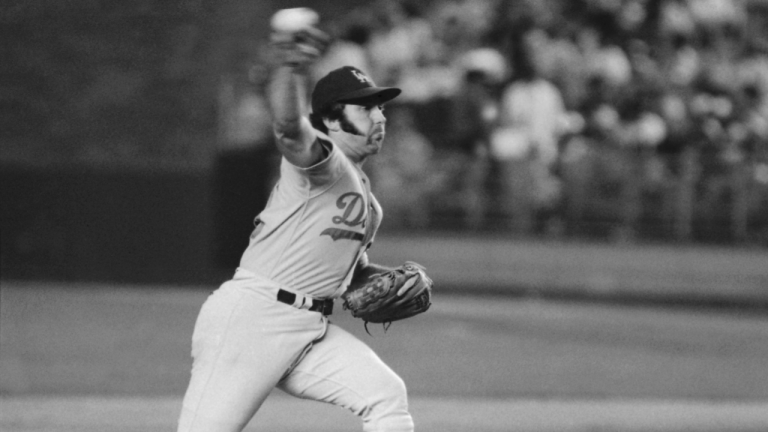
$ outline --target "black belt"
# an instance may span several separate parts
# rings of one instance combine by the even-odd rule
[[[322,300],[312,299],[312,303],[308,310],[311,311],[321,312],[323,315],[328,316],[332,314],[334,301],[331,299]],[[279,288],[277,295],[277,300],[283,303],[293,306],[296,300],[296,294]]]

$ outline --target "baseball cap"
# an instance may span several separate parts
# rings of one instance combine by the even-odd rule
[[[313,112],[318,112],[325,106],[332,103],[340,103],[357,105],[380,104],[390,101],[401,93],[401,89],[390,87],[376,87],[373,81],[362,71],[352,66],[344,66],[333,70],[319,80],[316,84],[312,93],[311,104]]]

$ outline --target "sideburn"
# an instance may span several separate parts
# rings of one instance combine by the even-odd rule
[[[361,131],[353,124],[349,121],[345,113],[342,112],[339,121],[340,126],[342,130],[350,134],[361,136],[367,136]]]

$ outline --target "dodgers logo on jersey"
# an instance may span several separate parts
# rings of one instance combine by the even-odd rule
[[[337,208],[342,209],[343,213],[332,218],[332,222],[337,225],[343,225],[350,227],[362,226],[364,229],[367,216],[365,201],[361,194],[354,192],[348,192],[341,195],[336,202]],[[341,228],[328,228],[322,231],[321,235],[328,235],[335,241],[340,239],[344,239],[362,241],[364,237],[363,233]]]

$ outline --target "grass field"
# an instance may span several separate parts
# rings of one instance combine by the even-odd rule
[[[394,325],[386,333],[376,327],[368,337],[360,323],[338,308],[333,320],[368,342],[407,382],[418,431],[766,431],[768,425],[768,317],[761,313],[730,310],[619,306],[593,303],[574,303],[481,296],[438,295],[429,313]],[[172,431],[188,376],[190,335],[197,311],[212,287],[180,287],[22,283],[3,281],[0,293],[0,431]],[[359,431],[359,420],[339,408],[292,399],[277,391],[253,420],[249,431]]]

